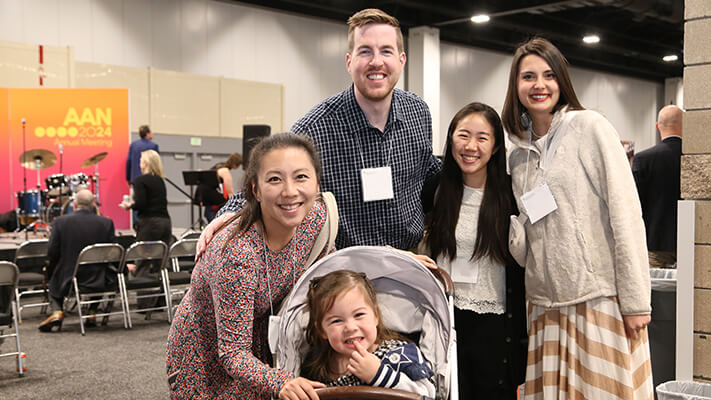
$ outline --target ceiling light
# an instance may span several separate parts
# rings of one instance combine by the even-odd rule
[[[480,15],[476,15],[471,17],[470,20],[473,22],[478,24],[488,22],[490,19],[489,15],[481,14]]]
[[[600,37],[596,35],[588,35],[584,37],[583,38],[583,42],[587,44],[595,44],[600,42]]]
[[[671,62],[676,61],[678,60],[678,56],[674,54],[670,55],[667,55],[663,57],[663,61],[667,62]]]

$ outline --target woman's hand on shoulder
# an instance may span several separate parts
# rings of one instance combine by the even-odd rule
[[[196,245],[196,252],[195,261],[198,261],[200,257],[204,252],[207,246],[212,239],[216,231],[230,218],[235,214],[226,212],[220,216],[214,219],[205,227],[200,236]]]
[[[318,400],[319,398],[315,391],[316,388],[324,388],[325,386],[323,383],[309,380],[301,377],[297,377],[286,381],[279,393],[279,399],[284,400]]]
[[[650,314],[644,314],[642,315],[623,315],[623,320],[625,327],[626,334],[628,338],[635,340],[639,338],[639,332],[643,329],[650,323],[651,319]]]

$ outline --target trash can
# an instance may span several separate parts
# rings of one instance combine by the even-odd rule
[[[651,362],[652,366],[653,382],[655,387],[665,382],[672,381],[676,378],[675,367],[676,323],[676,269],[650,269],[651,286],[652,290],[651,296],[652,306],[651,322],[648,326]]]
[[[711,399],[711,384],[697,382],[683,381],[670,381],[657,386],[656,390],[659,400],[707,400]]]

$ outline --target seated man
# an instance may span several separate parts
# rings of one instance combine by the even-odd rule
[[[86,246],[98,243],[111,243],[115,241],[115,234],[114,225],[111,219],[99,216],[93,211],[95,207],[94,196],[89,190],[84,189],[77,192],[73,201],[74,213],[61,216],[54,220],[49,241],[48,254],[51,277],[49,283],[50,306],[53,314],[39,325],[40,331],[48,332],[61,330],[63,318],[63,302],[70,290],[75,264],[80,253]],[[80,286],[92,289],[100,290],[115,285],[115,274],[107,274],[106,266],[84,267],[80,269],[77,276]],[[90,306],[90,314],[96,310],[98,302]],[[89,325],[95,324],[95,320],[88,320]]]

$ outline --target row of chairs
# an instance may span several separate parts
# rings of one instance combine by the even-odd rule
[[[174,296],[183,292],[189,283],[197,239],[181,239],[168,248],[162,241],[135,242],[125,250],[120,244],[99,244],[88,246],[79,254],[74,271],[74,278],[82,266],[101,264],[108,266],[117,277],[117,289],[98,293],[89,291],[79,286],[75,277],[72,283],[72,291],[69,296],[75,300],[78,306],[82,334],[85,334],[84,320],[93,317],[107,317],[111,315],[121,314],[124,319],[124,324],[127,328],[132,327],[130,312],[148,312],[167,309],[169,321],[172,321],[173,303]],[[15,262],[22,266],[18,285],[15,290],[15,299],[18,306],[18,318],[20,322],[23,308],[48,305],[46,301],[29,304],[22,303],[22,296],[41,293],[47,296],[46,281],[43,271],[37,269],[46,263],[48,240],[32,240],[22,244],[16,253]],[[131,263],[138,264],[144,262],[153,263],[161,267],[159,275],[150,277],[144,276],[128,279],[126,264]],[[134,310],[129,309],[129,294],[134,294],[137,299],[161,297],[165,299],[164,305]],[[95,315],[82,315],[81,306],[104,302],[104,313]],[[118,294],[121,301],[121,311],[112,312],[110,305]],[[154,292],[145,294],[146,290]]]

